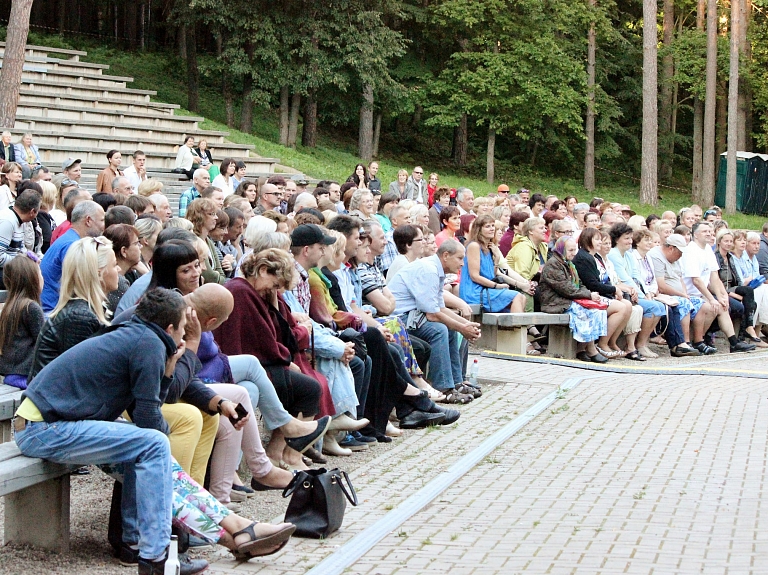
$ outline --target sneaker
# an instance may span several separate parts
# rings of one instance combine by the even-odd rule
[[[376,439],[362,434],[359,431],[350,432],[353,438],[354,438],[358,441],[365,443],[376,443]]]
[[[717,349],[708,345],[703,342],[694,345],[693,347],[700,352],[701,355],[712,355],[717,353]]]
[[[678,345],[671,349],[670,350],[670,354],[674,357],[698,356],[702,354],[699,350],[689,347],[685,347]]]
[[[178,555],[180,566],[180,575],[195,575],[206,571],[208,567],[208,562],[201,559],[191,559],[183,552]],[[156,561],[151,561],[141,558],[138,559],[138,575],[164,575],[165,571],[165,565],[167,558],[167,551],[165,557]]]
[[[754,350],[756,346],[754,344],[750,344],[743,342],[739,341],[734,345],[730,346],[730,353],[741,352],[745,352]]]
[[[359,441],[352,436],[351,434],[347,433],[343,440],[339,442],[339,446],[343,448],[349,449],[353,451],[366,451],[368,448],[368,444],[365,442]]]
[[[135,549],[129,545],[123,542],[119,554],[119,561],[120,565],[127,567],[134,567],[138,565],[139,559],[139,552],[138,545]]]

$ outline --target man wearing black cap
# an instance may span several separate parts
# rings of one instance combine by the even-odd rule
[[[335,360],[348,364],[354,380],[354,388],[350,379],[345,379],[345,373],[338,371],[339,364],[326,364],[324,370],[318,362],[318,368],[328,380],[331,387],[334,404],[338,411],[329,428],[330,434],[323,443],[323,452],[330,455],[351,455],[352,451],[367,449],[367,443],[350,436],[343,441],[347,445],[340,445],[336,440],[335,431],[357,432],[369,425],[369,420],[364,418],[362,409],[357,410],[357,404],[364,402],[370,381],[371,360],[358,358],[355,354],[355,348],[352,342],[344,343],[327,327],[312,321],[314,340],[314,350],[319,359]],[[291,249],[295,259],[294,266],[301,278],[290,294],[286,293],[284,297],[298,321],[308,319],[310,304],[310,288],[308,271],[318,265],[325,252],[326,247],[336,243],[335,237],[325,234],[322,227],[312,224],[298,225],[291,235],[292,244]],[[323,457],[311,452],[307,455],[318,463],[322,463]],[[345,412],[349,412],[352,416],[348,416]]]

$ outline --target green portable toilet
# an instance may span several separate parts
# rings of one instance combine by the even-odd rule
[[[737,152],[736,210],[741,212],[743,208],[744,194],[747,172],[748,161],[753,157],[757,155],[749,152]],[[725,206],[727,167],[727,152],[723,152],[720,157],[720,164],[715,199],[715,203],[723,209]]]
[[[742,213],[749,214],[763,215],[768,214],[768,155],[762,154],[755,154],[753,157],[747,160],[747,169],[746,180],[744,190]]]

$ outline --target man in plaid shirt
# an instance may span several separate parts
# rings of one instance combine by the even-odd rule
[[[383,253],[375,258],[375,264],[382,274],[386,275],[387,271],[395,258],[397,257],[398,253],[393,237],[394,229],[400,226],[410,224],[410,214],[408,209],[398,205],[391,209],[389,218],[392,224],[392,229],[385,234],[387,243]]]

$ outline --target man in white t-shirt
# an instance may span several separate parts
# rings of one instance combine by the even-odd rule
[[[146,157],[143,151],[136,150],[133,155],[133,164],[124,170],[124,175],[133,187],[133,194],[137,193],[140,184],[147,179],[146,169],[145,167]]]
[[[740,341],[736,336],[729,313],[729,296],[718,275],[719,267],[716,258],[709,245],[714,235],[713,227],[708,222],[700,222],[693,225],[692,240],[685,249],[681,263],[686,290],[690,296],[699,297],[712,306],[716,313],[719,326],[728,338],[731,352],[752,351],[756,346]],[[698,348],[706,343],[702,341],[693,341],[694,347]]]

